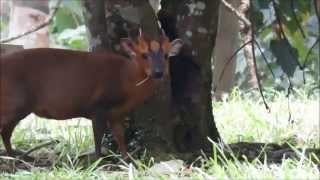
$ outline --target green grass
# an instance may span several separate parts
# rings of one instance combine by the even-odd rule
[[[79,162],[70,158],[76,156],[93,148],[93,138],[91,128],[91,122],[83,119],[78,119],[67,121],[48,121],[30,115],[27,119],[22,121],[14,132],[13,141],[15,147],[26,150],[44,141],[49,141],[57,138],[60,142],[57,146],[53,147],[44,148],[36,152],[38,158],[47,159],[54,164],[52,168],[34,168],[30,171],[19,171],[13,174],[4,173],[0,175],[0,179],[119,179],[177,179],[181,178],[192,179],[208,179],[212,178],[221,179],[320,179],[320,174],[317,166],[305,157],[297,160],[286,159],[280,164],[268,164],[265,162],[256,161],[252,162],[240,162],[236,160],[228,160],[224,158],[214,156],[209,160],[198,160],[202,166],[183,170],[169,174],[156,173],[150,170],[150,164],[141,164],[136,170],[133,166],[122,165],[119,171],[111,172],[103,170],[105,167],[97,166],[98,162],[91,165],[89,167],[83,168]],[[309,97],[305,91],[299,90],[295,90],[290,99],[290,105],[291,119],[295,123],[289,123],[289,117],[288,100],[285,93],[280,93],[269,89],[267,93],[267,101],[272,110],[269,113],[264,107],[261,98],[257,93],[245,93],[235,90],[225,102],[214,102],[213,107],[215,118],[218,128],[225,142],[229,143],[233,143],[241,141],[256,142],[272,142],[281,144],[287,142],[291,144],[296,148],[320,148],[319,136],[320,132],[319,127],[319,96],[314,95]],[[60,156],[55,155],[57,152],[62,152]],[[222,163],[218,164],[218,158]],[[2,142],[0,148],[3,149]]]

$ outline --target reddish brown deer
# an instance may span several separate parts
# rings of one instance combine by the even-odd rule
[[[101,53],[94,53],[57,49],[43,48],[23,50],[10,54],[1,56],[0,127],[0,132],[7,154],[11,156],[15,154],[10,141],[13,131],[19,121],[31,113],[50,119],[63,120],[78,117],[84,117],[92,120],[95,145],[95,152],[97,156],[101,156],[101,142],[108,123],[120,150],[121,154],[125,157],[127,152],[123,127],[123,119],[126,114],[152,94],[160,79],[164,76],[168,62],[164,59],[167,54],[172,55],[176,54],[182,43],[181,40],[176,40],[170,43],[167,37],[163,37],[159,42],[146,40],[145,38],[140,37],[135,41],[129,39],[123,40],[121,44],[124,50],[130,55],[131,59],[128,59],[123,56],[109,52]]]

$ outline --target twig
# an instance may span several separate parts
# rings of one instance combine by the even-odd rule
[[[288,85],[286,97],[288,101],[287,102],[288,113],[289,113],[288,117],[288,121],[289,123],[293,123],[292,118],[292,116],[290,104],[290,96],[293,90],[293,85],[290,79],[289,75],[286,74],[287,77],[289,82],[289,87]]]
[[[258,88],[262,98],[264,104],[266,109],[270,112],[270,109],[265,99],[262,88],[261,80],[257,71],[257,62],[255,52],[255,32],[254,25],[251,25],[251,41],[252,51],[254,67],[255,72],[257,80]],[[252,13],[252,1],[250,1],[251,13]],[[252,18],[252,14],[251,15]]]
[[[307,63],[309,59],[309,57],[313,49],[313,47],[314,49],[319,42],[320,40],[320,38],[317,38],[317,39],[313,44],[307,53],[307,55],[306,56],[303,64],[302,67],[305,68]]]
[[[310,56],[313,49],[313,47],[314,49],[319,42],[320,42],[320,38],[318,38],[311,47],[308,51],[303,64],[302,66],[302,70],[304,70],[306,68],[307,63],[309,60],[309,56]],[[303,77],[304,84],[306,83],[305,72],[306,71],[303,71]],[[318,57],[318,60],[320,60],[320,57]],[[319,50],[320,52],[320,47]]]
[[[20,38],[24,36],[28,35],[41,29],[45,27],[50,24],[53,20],[53,18],[58,10],[60,5],[62,1],[63,0],[58,0],[58,1],[52,12],[45,22],[25,32],[16,36],[7,38],[0,40],[0,43],[6,43]]]
[[[251,22],[241,13],[229,3],[224,0],[221,0],[222,4],[229,10],[233,13],[244,23],[246,27],[250,27],[251,26]]]
[[[261,48],[259,43],[254,39],[254,41],[256,44],[259,50],[261,55],[263,58],[265,62],[273,77],[275,80],[275,75],[269,63],[268,62],[266,57]]]
[[[224,66],[222,71],[219,77],[219,81],[221,81],[226,69],[226,68],[237,54],[247,45],[250,43],[251,43],[252,40],[251,40],[247,42],[242,45],[233,53],[227,61],[227,62]]]
[[[0,159],[7,160],[11,160],[20,162],[28,166],[29,166],[30,169],[35,167],[31,164],[19,158],[12,157],[8,156],[0,156]]]
[[[290,104],[290,97],[292,86],[291,82],[290,81],[289,79],[289,81],[290,83],[289,82],[290,86],[289,84],[287,98],[287,106],[289,115],[288,116],[288,122],[290,123],[294,123],[293,119],[292,121],[292,116]]]
[[[50,145],[59,143],[59,142],[58,140],[54,140],[52,141],[38,145],[38,146],[32,148],[20,156],[18,158],[22,159],[26,157],[31,153],[37,150]]]

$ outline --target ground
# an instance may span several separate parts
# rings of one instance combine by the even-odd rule
[[[31,156],[36,157],[38,167],[34,167],[32,163],[22,162],[17,162],[19,169],[14,173],[9,173],[8,158],[0,156],[0,171],[7,171],[0,173],[0,179],[40,179],[98,179],[125,179],[129,178],[146,179],[153,177],[160,179],[171,179],[184,177],[186,179],[208,179],[212,178],[225,179],[319,179],[320,175],[319,168],[320,160],[313,162],[301,154],[297,159],[287,159],[277,164],[264,161],[254,160],[250,162],[226,159],[222,156],[218,157],[214,154],[207,159],[197,159],[190,167],[182,166],[183,162],[177,160],[164,163],[153,166],[153,161],[136,160],[137,167],[122,163],[101,165],[97,162],[84,167],[75,157],[93,148],[93,139],[90,121],[83,119],[77,119],[66,121],[45,120],[32,115],[20,123],[14,133],[13,143],[17,149],[27,150],[42,143],[60,140],[57,144],[52,144],[33,152]],[[213,102],[213,109],[218,128],[225,142],[229,143],[246,142],[254,142],[275,143],[279,144],[288,143],[295,149],[302,149],[302,153],[305,148],[320,148],[319,109],[319,98],[317,94],[311,95],[305,90],[295,90],[291,96],[289,105],[285,94],[269,89],[266,94],[271,109],[270,113],[265,109],[258,93],[234,91],[224,102]],[[116,171],[107,171],[110,169],[116,169]],[[0,149],[4,149],[1,142]]]

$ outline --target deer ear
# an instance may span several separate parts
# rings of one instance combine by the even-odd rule
[[[135,43],[129,38],[121,38],[120,43],[121,47],[130,57],[134,57],[136,56],[135,47]]]
[[[171,42],[171,46],[170,50],[168,54],[169,57],[173,56],[177,56],[175,55],[179,54],[180,51],[183,45],[183,41],[180,39],[176,39]]]

